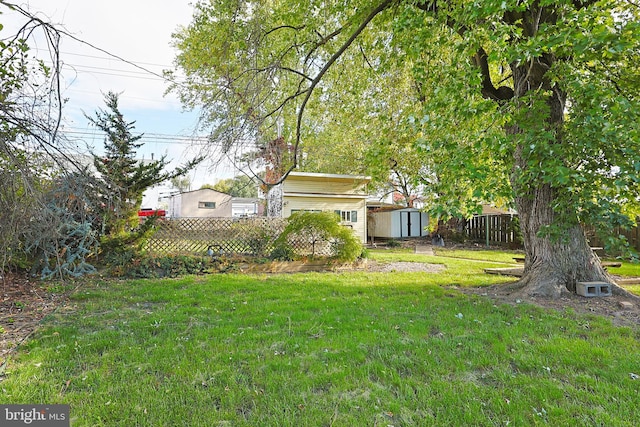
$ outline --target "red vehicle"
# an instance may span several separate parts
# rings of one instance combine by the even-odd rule
[[[141,222],[142,221],[146,219],[146,218],[154,216],[159,217],[159,219],[164,219],[166,216],[166,210],[158,209],[160,210],[148,209],[143,209],[138,211],[138,216]]]

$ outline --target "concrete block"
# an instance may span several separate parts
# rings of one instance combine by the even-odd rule
[[[600,283],[598,286],[598,296],[604,297],[613,295],[612,294],[612,289],[611,284],[607,283]]]
[[[595,282],[576,282],[576,294],[586,297],[594,297],[598,296],[597,285],[596,287]]]
[[[611,284],[604,282],[576,282],[576,294],[587,297],[607,296],[611,296]]]

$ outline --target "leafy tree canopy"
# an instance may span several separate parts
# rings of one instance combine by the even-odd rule
[[[210,187],[211,188],[217,191],[228,194],[234,197],[247,198],[254,198],[258,197],[258,189],[256,183],[249,177],[245,175],[240,175],[233,178],[225,179],[219,181]]]

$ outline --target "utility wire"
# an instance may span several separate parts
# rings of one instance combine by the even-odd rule
[[[148,142],[152,142],[164,144],[193,145],[198,145],[221,146],[221,143],[211,141],[205,136],[172,135],[171,134],[153,133],[142,133],[142,139]],[[78,128],[70,128],[68,129],[62,129],[61,133],[69,137],[98,137],[102,136],[99,132],[95,132]]]
[[[128,60],[116,54],[110,52],[94,44],[84,40],[63,29],[65,27],[60,27],[56,26],[55,29],[58,34],[64,35],[73,40],[92,49],[107,55],[108,58],[112,58],[127,64],[144,72],[160,79],[177,85],[182,87],[182,83],[174,80],[163,75],[135,62]],[[19,6],[2,0],[0,4],[7,6],[8,8],[19,12],[26,16],[30,16],[26,11]],[[39,21],[44,23],[46,22],[41,20]],[[54,25],[48,24],[52,27]]]

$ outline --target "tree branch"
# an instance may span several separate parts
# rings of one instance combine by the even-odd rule
[[[491,79],[488,61],[488,56],[485,50],[481,46],[474,56],[473,59],[474,64],[480,69],[482,76],[482,87],[481,92],[484,97],[490,99],[500,102],[513,98],[514,94],[514,90],[506,86],[495,87]]]
[[[308,88],[297,115],[296,132],[296,137],[293,149],[293,164],[279,180],[274,184],[278,184],[285,180],[290,172],[297,167],[298,159],[298,148],[300,143],[301,135],[302,118],[307,104],[313,92],[326,73],[350,46],[376,16],[388,8],[396,0],[383,0],[367,15],[361,23],[350,36],[342,45],[329,59],[313,80]]]

